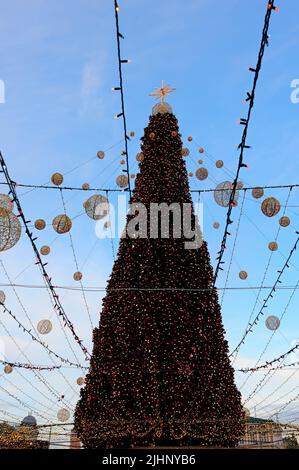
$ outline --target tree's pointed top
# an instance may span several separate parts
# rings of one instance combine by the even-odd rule
[[[162,85],[160,88],[156,88],[153,92],[148,95],[150,96],[154,96],[155,98],[160,100],[160,102],[156,104],[153,108],[152,113],[154,115],[160,113],[162,114],[167,113],[172,113],[172,110],[171,105],[165,102],[165,97],[169,95],[173,91],[177,89],[175,88],[171,88],[171,86],[170,85],[166,85],[162,79]]]
[[[165,97],[169,95],[172,91],[176,90],[176,88],[171,88],[171,86],[170,85],[166,85],[162,79],[162,85],[160,88],[156,88],[153,92],[149,94],[149,96],[153,96],[157,99],[160,99],[160,103],[164,103]]]

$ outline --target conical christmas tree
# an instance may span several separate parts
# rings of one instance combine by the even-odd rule
[[[156,234],[150,231],[149,214],[153,203],[177,204],[182,208],[184,204],[191,207],[191,227],[198,235],[199,229],[193,210],[177,120],[169,106],[162,102],[155,110],[144,133],[140,168],[131,202],[141,203],[146,207],[148,218],[147,223],[134,219],[134,211],[127,215],[127,229],[135,225],[140,237],[127,234],[121,239],[118,253],[108,285],[99,326],[93,333],[93,352],[85,386],[75,412],[75,428],[85,447],[114,447],[156,444],[195,444],[205,446],[236,446],[243,432],[244,420],[240,395],[235,385],[233,371],[228,358],[228,345],[225,339],[217,293],[213,286],[213,274],[206,242],[196,249],[186,249],[186,236],[178,237],[170,223],[169,238],[165,237],[160,216],[153,221],[159,223]],[[175,215],[169,220],[174,223]]]

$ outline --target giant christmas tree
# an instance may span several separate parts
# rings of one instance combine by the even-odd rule
[[[93,352],[85,386],[75,412],[75,428],[85,447],[115,447],[140,445],[195,444],[205,446],[235,446],[243,433],[244,419],[239,392],[235,386],[233,370],[228,359],[228,345],[225,339],[217,293],[213,286],[213,274],[206,242],[196,249],[187,249],[184,237],[176,238],[171,226],[169,238],[163,238],[160,225],[157,238],[151,238],[148,225],[147,238],[140,238],[127,235],[121,239],[118,253],[108,285],[99,326],[93,332]],[[170,107],[162,101],[151,117],[142,139],[142,159],[131,202],[144,204],[149,214],[151,203],[167,203],[192,204],[177,120]],[[199,230],[192,208],[192,228]],[[127,217],[127,225],[132,222],[135,214],[131,211]]]

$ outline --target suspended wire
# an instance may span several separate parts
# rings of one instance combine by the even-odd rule
[[[9,196],[11,193],[13,202],[15,202],[19,213],[19,216],[22,220],[25,227],[25,231],[29,239],[37,259],[36,263],[39,267],[41,271],[43,278],[48,287],[53,299],[54,305],[54,310],[63,318],[65,326],[68,326],[74,338],[84,354],[86,359],[87,359],[91,356],[81,340],[76,333],[73,325],[66,314],[52,283],[51,278],[48,274],[45,268],[47,264],[42,262],[39,252],[36,246],[35,241],[37,237],[34,238],[28,227],[28,222],[25,217],[19,200],[15,188],[15,183],[11,179],[5,161],[1,152],[0,153],[0,163],[7,182],[9,185]]]
[[[89,320],[91,326],[91,330],[93,330],[93,325],[88,304],[84,290],[82,281],[80,278],[79,282],[81,289],[83,299],[86,310]],[[70,241],[70,244],[74,261],[77,273],[78,272],[80,271],[76,254],[72,235],[70,230],[69,229],[68,233]],[[64,213],[66,216],[66,206],[64,198],[62,189],[60,189],[60,193],[63,206]]]
[[[249,322],[248,326],[247,326],[243,335],[240,341],[231,354],[230,352],[230,357],[239,351],[240,347],[244,344],[247,335],[253,331],[252,328],[259,322],[260,316],[264,315],[264,310],[267,306],[269,299],[273,297],[273,295],[277,289],[278,284],[282,283],[281,278],[286,268],[289,268],[289,262],[293,254],[296,250],[299,240],[299,236],[298,236],[294,245],[290,251],[289,255],[282,268],[276,272],[280,273],[277,278],[274,283],[274,284],[266,298],[264,300],[261,308],[255,317],[253,321]],[[296,234],[299,235],[299,232],[296,231]]]
[[[219,271],[224,269],[220,266],[225,263],[222,260],[227,242],[227,238],[230,234],[228,229],[229,225],[233,223],[231,216],[232,209],[238,182],[239,175],[241,168],[248,166],[243,161],[244,150],[251,148],[247,143],[247,135],[255,97],[255,92],[260,72],[265,49],[268,44],[268,31],[272,12],[274,8],[274,0],[268,0],[266,14],[265,16],[261,42],[258,57],[256,68],[249,68],[254,74],[253,84],[251,93],[247,92],[247,97],[246,99],[249,103],[248,113],[246,118],[240,120],[240,124],[244,126],[241,142],[238,147],[240,151],[238,165],[235,177],[232,185],[226,219],[225,227],[220,249],[218,253],[213,285],[215,286]]]
[[[244,192],[240,210],[240,212],[237,224],[234,240],[233,247],[232,247],[230,259],[228,268],[226,276],[224,288],[222,293],[221,302],[221,306],[222,306],[224,299],[225,294],[228,281],[232,264],[233,259],[235,251],[237,241],[238,237],[241,220],[243,213],[243,209],[245,200],[245,196],[246,192]]]
[[[127,132],[127,127],[125,110],[124,97],[123,81],[122,70],[122,64],[128,62],[128,60],[123,60],[121,57],[120,38],[124,40],[124,36],[120,33],[119,26],[119,20],[118,13],[119,9],[118,4],[116,0],[114,0],[115,19],[116,27],[117,50],[118,58],[119,80],[119,87],[114,87],[114,90],[119,90],[121,98],[121,113],[117,114],[115,118],[122,117],[124,134],[125,148],[126,170],[122,170],[127,173],[128,183],[128,189],[131,200],[131,193],[130,174],[129,163],[128,146],[128,142],[130,139]]]
[[[49,355],[53,355],[58,359],[62,361],[60,362],[66,363],[72,366],[82,368],[82,365],[74,363],[63,357],[48,347],[48,345],[42,341],[31,332],[31,330],[27,329],[7,307],[2,302],[1,307],[2,307],[4,312],[8,314],[18,325],[19,327],[31,337],[31,339],[41,345],[47,351]]]
[[[124,190],[119,188],[100,188],[96,187],[87,189],[83,189],[82,187],[66,186],[59,186],[36,184],[30,184],[14,183],[16,187],[21,187],[37,189],[56,190],[70,191],[93,192],[99,191],[100,192],[124,192]],[[298,184],[278,185],[264,185],[248,186],[241,188],[237,188],[238,192],[240,192],[254,189],[257,187],[263,189],[286,189],[299,187],[299,182]],[[206,189],[190,189],[190,192],[195,193],[206,193],[219,191],[223,192],[228,191],[232,191],[232,188],[226,188],[215,190],[215,188],[208,188]],[[9,186],[7,182],[0,182],[0,186],[1,185]],[[117,157],[113,160],[115,161],[119,158]],[[289,206],[292,207],[299,207],[297,206]],[[100,175],[103,171],[102,169]]]
[[[263,350],[257,360],[253,368],[255,371],[257,367],[265,353],[277,330],[274,330],[271,335],[266,344]],[[287,311],[295,293],[299,285],[299,280],[298,280],[296,285],[290,296],[281,316],[279,318],[280,322],[280,324]],[[248,376],[247,380],[244,381],[240,388],[242,389],[242,388],[247,382],[254,372],[252,370],[251,372]],[[272,376],[274,376],[276,372],[273,372]],[[254,395],[251,394],[251,399]]]

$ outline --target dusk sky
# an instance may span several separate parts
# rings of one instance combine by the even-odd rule
[[[53,172],[63,173],[65,186],[80,187],[85,182],[96,188],[116,189],[116,177],[121,173],[120,154],[124,147],[122,121],[113,117],[121,111],[120,94],[110,90],[119,83],[113,0],[11,0],[2,2],[0,24],[0,77],[5,87],[5,98],[0,105],[1,149],[12,179],[18,183],[49,184]],[[256,64],[267,1],[263,0],[192,0],[167,2],[155,0],[119,0],[120,29],[125,38],[121,43],[122,57],[132,62],[123,66],[126,117],[129,129],[136,134],[129,144],[130,172],[136,174],[138,170],[137,152],[155,100],[148,95],[164,81],[176,89],[168,99],[179,122],[183,142],[191,151],[186,160],[188,172],[195,173],[200,157],[210,174],[204,182],[190,176],[190,189],[213,189],[222,181],[232,181],[237,167],[239,145],[243,128],[236,122],[248,112],[243,100],[252,86],[253,75],[247,68]],[[280,11],[272,13],[269,44],[264,57],[248,137],[251,147],[244,156],[249,168],[241,169],[240,179],[245,187],[298,184],[299,112],[299,93],[291,85],[299,87],[298,49],[299,25],[299,4],[297,0],[277,1]],[[299,188],[265,189],[265,197],[274,196],[282,203],[280,213],[272,218],[265,217],[260,210],[262,199],[253,199],[251,190],[241,191],[224,259],[223,271],[217,281],[226,335],[231,351],[239,343],[250,316],[256,316],[296,241],[299,228]],[[118,239],[97,239],[94,223],[84,212],[83,203],[93,192],[63,190],[68,215],[73,219],[72,238],[79,270],[83,272],[83,286],[103,289],[86,293],[87,307],[80,290],[59,289],[60,299],[79,336],[90,351],[92,344],[91,318],[93,326],[98,325],[105,286],[113,265],[113,250],[117,254]],[[63,330],[54,312],[42,279],[30,244],[23,229],[20,243],[0,256],[0,283],[6,295],[6,305],[27,329],[42,319],[51,319],[53,331],[43,338],[51,348],[72,361],[87,365],[80,349],[67,329]],[[259,364],[279,356],[299,342],[298,316],[299,250],[293,256],[283,275],[281,288],[276,291],[259,323],[248,336],[233,367],[253,367],[262,355]],[[33,371],[15,370],[9,375],[0,372],[0,419],[17,421],[31,411],[40,422],[57,421],[56,412],[67,405],[72,409],[78,398],[77,378],[84,375],[85,371],[66,367],[59,371],[41,372],[42,376],[65,402],[59,402]],[[51,225],[52,218],[64,212],[60,190],[16,188],[27,220],[45,219],[48,227],[41,233],[32,228],[38,237],[37,246],[49,245],[52,251],[45,259],[53,284],[57,286],[79,287],[72,277],[76,268],[69,235],[56,235]],[[246,405],[252,415],[263,417],[271,416],[290,401],[281,414],[284,420],[298,420],[298,367],[276,371]],[[46,351],[21,330],[12,318],[1,312],[0,323],[0,343],[3,360],[44,365],[53,365]],[[204,238],[207,240],[213,265],[222,239],[227,209],[218,207],[211,192],[199,195],[193,192],[194,202],[202,202]],[[236,380],[245,401],[265,374],[257,371],[243,384],[248,375],[236,371]],[[273,334],[264,326],[267,315],[282,317],[280,328]],[[289,227],[281,229],[277,220],[285,213],[292,220]],[[299,351],[285,359],[285,365],[299,360]],[[269,252],[268,243],[277,240],[277,252]],[[109,200],[117,207],[117,193],[109,193]],[[240,270],[248,271],[248,280],[239,280]],[[105,159],[99,160],[96,156],[98,150],[106,151]],[[224,160],[224,168],[217,169],[214,162],[219,159]],[[215,221],[221,225],[218,231],[212,227]],[[1,193],[7,193],[7,187],[1,184]],[[7,393],[21,399],[22,404]]]

